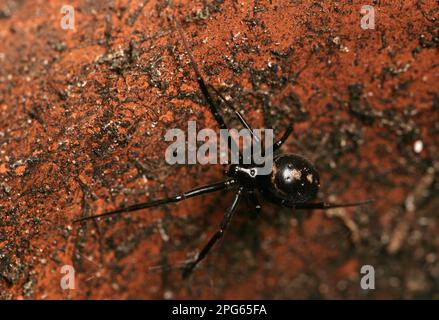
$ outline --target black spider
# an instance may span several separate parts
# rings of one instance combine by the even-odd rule
[[[371,202],[372,200],[354,203],[340,204],[321,202],[309,202],[316,198],[320,183],[319,175],[312,163],[300,155],[292,154],[276,153],[291,134],[292,128],[288,127],[282,137],[273,144],[273,166],[270,174],[259,174],[260,165],[253,164],[243,164],[241,152],[239,157],[240,164],[230,166],[226,172],[228,179],[224,181],[197,188],[169,198],[165,198],[143,203],[137,204],[101,214],[79,218],[75,222],[83,221],[111,215],[120,214],[177,202],[193,197],[222,190],[237,190],[232,203],[225,213],[218,230],[211,238],[194,260],[186,264],[183,268],[183,278],[189,276],[198,263],[203,260],[217,241],[223,236],[242,197],[246,197],[253,205],[257,214],[262,210],[258,198],[258,194],[263,196],[267,200],[276,204],[295,209],[326,209],[357,206]],[[194,72],[195,72],[200,89],[220,129],[228,129],[223,118],[219,113],[217,103],[212,97],[206,84],[199,71],[197,64],[193,58],[185,37],[177,22],[176,28],[180,36]],[[258,139],[252,128],[240,113],[213,87],[209,86],[233,111],[241,123],[251,134],[253,139]],[[232,138],[229,142],[229,148],[231,143],[236,143]]]

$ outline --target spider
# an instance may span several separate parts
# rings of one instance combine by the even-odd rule
[[[136,204],[100,214],[79,218],[73,222],[79,222],[107,216],[131,212],[182,201],[186,199],[223,190],[236,190],[235,195],[231,204],[226,210],[218,229],[194,259],[186,263],[182,269],[182,278],[187,278],[198,264],[207,256],[213,247],[223,236],[228,227],[241,199],[245,197],[252,205],[257,216],[261,213],[260,196],[272,203],[293,209],[304,210],[318,209],[325,210],[334,208],[359,206],[372,202],[373,200],[351,203],[338,204],[325,202],[311,202],[316,199],[320,184],[319,173],[311,162],[301,155],[280,152],[281,147],[292,133],[293,129],[290,125],[280,138],[272,145],[273,161],[271,173],[262,175],[257,171],[261,166],[254,163],[244,164],[241,151],[239,154],[239,164],[231,164],[225,171],[227,179],[223,181],[199,187],[177,195],[148,202]],[[254,130],[239,111],[212,86],[207,84],[201,74],[197,64],[193,57],[185,36],[178,22],[174,25],[183,44],[191,66],[195,75],[201,92],[220,129],[229,129],[219,111],[217,102],[211,94],[212,90],[220,99],[227,104],[237,117],[240,123],[250,132],[253,139],[258,139],[258,136],[253,134]],[[229,151],[231,143],[236,143],[232,138],[228,142]]]

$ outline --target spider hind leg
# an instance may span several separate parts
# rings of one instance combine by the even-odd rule
[[[186,264],[183,268],[182,275],[184,279],[188,278],[191,274],[194,269],[208,254],[217,241],[223,237],[224,233],[229,225],[232,217],[237,208],[243,193],[243,187],[240,187],[237,192],[232,203],[225,213],[223,219],[217,232],[213,235],[194,260]]]

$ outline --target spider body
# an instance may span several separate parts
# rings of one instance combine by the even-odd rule
[[[227,172],[228,176],[237,180],[239,185],[244,186],[248,189],[256,189],[267,200],[275,204],[288,205],[299,203],[305,203],[316,198],[320,185],[319,175],[313,164],[305,158],[299,155],[293,154],[279,154],[273,157],[273,166],[270,174],[260,174],[260,166],[248,165],[232,165]]]
[[[262,176],[260,180],[260,189],[262,194],[269,200],[274,203],[284,205],[292,205],[300,203],[304,203],[316,199],[320,184],[320,180],[319,175],[313,164],[305,158],[299,155],[293,154],[280,154],[274,157],[272,171],[270,175]]]
[[[194,268],[205,258],[212,248],[223,236],[242,198],[246,198],[250,204],[253,204],[256,215],[260,214],[261,208],[258,197],[261,196],[274,204],[296,209],[324,209],[356,206],[371,202],[371,200],[356,203],[338,204],[323,202],[311,202],[317,195],[320,185],[319,175],[313,164],[302,156],[295,154],[286,154],[279,151],[292,132],[292,128],[288,127],[280,139],[273,144],[271,150],[273,163],[271,173],[262,175],[261,167],[253,163],[249,164],[243,164],[241,151],[239,154],[240,158],[239,164],[230,166],[226,172],[228,179],[190,190],[170,197],[137,204],[96,215],[78,218],[75,222],[79,222],[117,214],[121,214],[178,202],[189,198],[223,190],[236,190],[235,196],[231,204],[226,210],[218,229],[194,259],[186,264],[183,269],[183,277],[189,276]],[[206,84],[200,73],[196,63],[192,56],[189,46],[182,31],[177,22],[176,27],[184,46],[200,89],[210,110],[220,129],[228,129],[217,105],[218,101],[211,95],[209,88],[215,92],[221,100],[229,105],[243,126],[249,130],[252,135],[253,139],[258,139],[249,123],[245,120],[241,113],[234,108],[215,88]],[[233,139],[228,142],[237,144]]]

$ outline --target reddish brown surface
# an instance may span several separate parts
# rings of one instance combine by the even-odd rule
[[[173,9],[164,1],[69,1],[76,9],[76,30],[67,31],[60,29],[60,9],[67,1],[38,1],[8,0],[0,2],[0,298],[14,298],[380,298],[439,297],[438,149],[439,145],[438,6],[436,1],[382,1],[377,4],[377,30],[364,31],[360,27],[362,1],[176,1]],[[188,120],[196,120],[200,128],[216,126],[200,95],[180,42],[170,27],[169,16],[176,14],[208,81],[235,100],[255,127],[272,127],[278,133],[290,123],[294,123],[295,134],[284,150],[302,153],[315,162],[323,177],[320,197],[344,202],[375,197],[376,203],[369,207],[312,214],[302,221],[289,211],[265,204],[263,217],[256,221],[249,220],[244,202],[223,242],[196,271],[190,281],[182,281],[179,272],[167,268],[192,257],[217,227],[231,195],[212,195],[133,215],[77,225],[71,223],[75,218],[174,193],[221,179],[223,170],[218,166],[167,166],[164,157],[166,128],[186,128]],[[366,263],[375,266],[377,283],[374,292],[359,289],[360,267]],[[69,263],[76,268],[76,290],[60,290],[61,267]],[[422,153],[416,154],[412,146],[417,139],[425,144]]]

